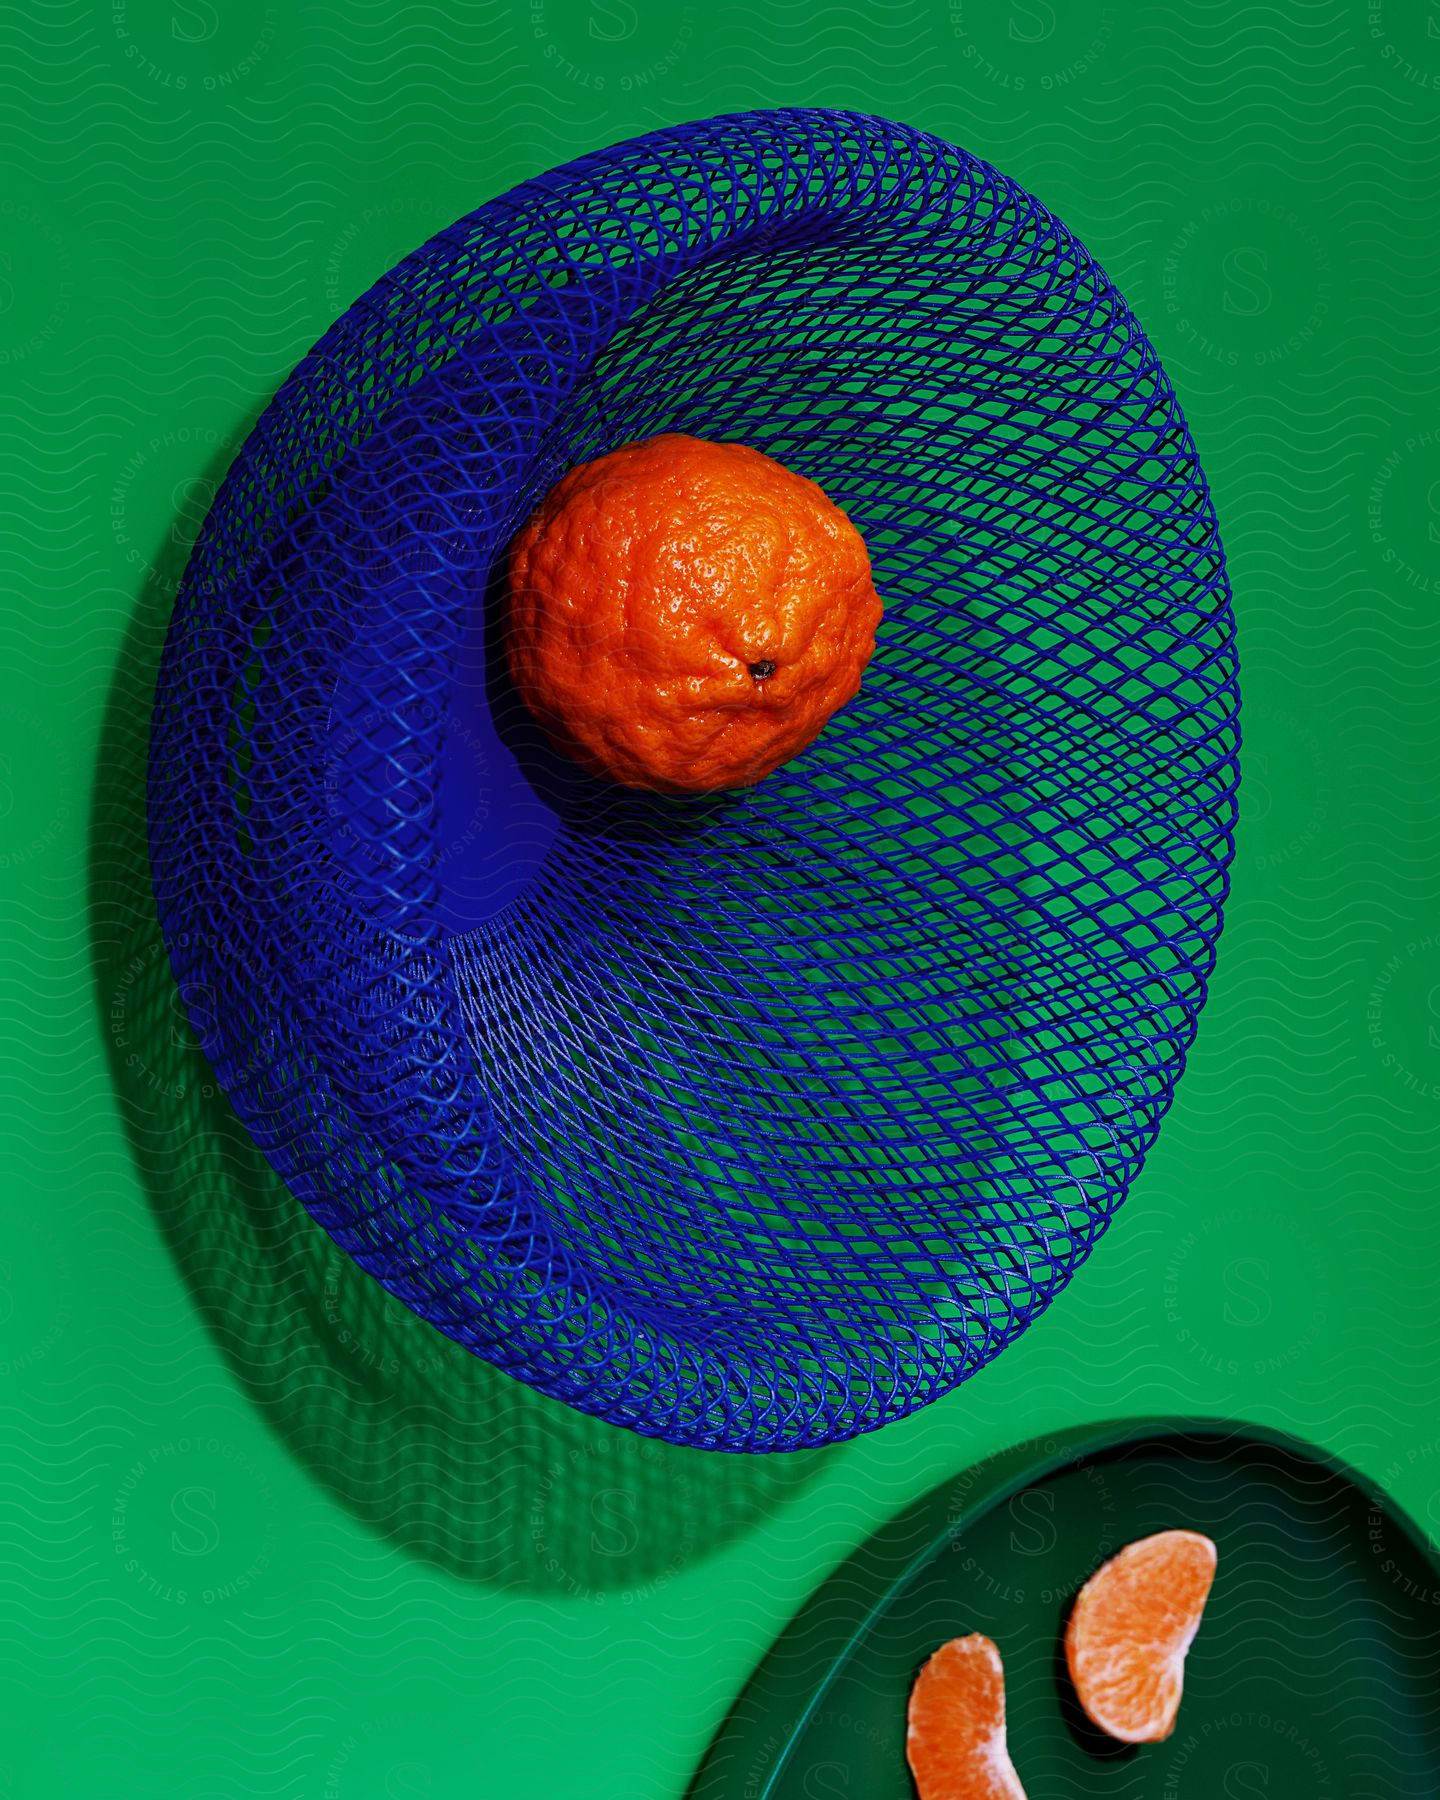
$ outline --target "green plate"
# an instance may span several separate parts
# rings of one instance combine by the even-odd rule
[[[906,1698],[918,1666],[945,1639],[978,1630],[994,1638],[1005,1661],[1010,1752],[1031,1800],[1092,1796],[1186,1800],[1412,1800],[1440,1795],[1440,1566],[1413,1524],[1345,1466],[1298,1442],[1250,1427],[1144,1421],[1035,1440],[963,1473],[886,1525],[821,1588],[777,1641],[714,1742],[691,1789],[696,1800],[914,1800],[904,1753]],[[1174,1735],[1163,1744],[1123,1748],[1090,1729],[1068,1688],[1061,1645],[1067,1611],[1085,1577],[1126,1542],[1172,1525],[1204,1530],[1220,1547],[1215,1587],[1187,1663],[1185,1693]]]

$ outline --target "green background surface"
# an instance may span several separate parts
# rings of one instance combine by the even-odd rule
[[[1440,1207],[1440,968],[1437,677],[1440,672],[1440,237],[1436,237],[1440,8],[1423,0],[1063,7],[1055,0],[917,0],[816,10],[801,0],[639,8],[627,0],[217,7],[211,0],[45,0],[9,13],[0,60],[0,376],[6,391],[0,764],[8,1127],[0,1244],[1,1796],[361,1799],[409,1794],[671,1800],[772,1635],[833,1564],[906,1499],[1007,1444],[1089,1419],[1168,1411],[1269,1421],[1332,1447],[1440,1537]],[[942,133],[1002,166],[1066,218],[1125,291],[1170,367],[1216,493],[1242,626],[1247,738],[1243,821],[1222,960],[1189,1071],[1144,1179],[1076,1284],[1013,1350],[945,1402],[868,1440],[810,1458],[750,1462],[674,1452],[589,1423],[460,1358],[353,1275],[259,1167],[213,1092],[171,995],[144,884],[137,807],[148,682],[179,567],[216,481],[261,404],[337,311],[429,233],[528,174],[660,123],[781,102],[863,107]]]

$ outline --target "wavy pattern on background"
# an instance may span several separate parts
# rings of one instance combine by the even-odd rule
[[[8,1573],[0,1673],[15,1716],[0,1757],[15,1793],[349,1796],[451,1790],[516,1796],[583,1788],[609,1800],[673,1800],[752,1664],[823,1573],[913,1495],[1010,1442],[1084,1419],[1147,1412],[1247,1413],[1326,1441],[1440,1536],[1434,1178],[1438,1118],[1434,686],[1440,663],[1431,506],[1437,390],[1436,90],[1440,69],[1418,5],[1122,5],[1088,35],[1060,6],[909,0],[881,9],[707,5],[678,49],[655,9],[591,6],[513,5],[297,7],[264,45],[265,7],[231,7],[219,37],[186,44],[207,18],[193,0],[147,9],[63,1],[11,11],[0,64],[7,185],[0,211],[0,371],[13,424],[6,440],[0,802],[10,1100],[0,1364]],[[999,165],[1067,219],[1129,297],[1177,384],[1216,495],[1240,617],[1246,673],[1247,799],[1223,959],[1182,1097],[1125,1217],[1061,1307],[954,1400],[842,1453],[710,1554],[701,1530],[655,1572],[569,1594],[466,1578],[393,1536],[316,1473],[243,1369],[250,1255],[217,1208],[210,1254],[177,1263],[131,1143],[164,1133],[143,1069],[116,1088],[126,1009],[96,995],[87,890],[92,771],[124,641],[177,531],[183,547],[226,449],[336,311],[430,232],[526,175],[661,122],[786,101],[869,108],[953,138]],[[580,1461],[565,1491],[587,1557],[635,1542],[643,1512],[605,1467]],[[1280,196],[1324,251],[1255,212],[1170,252],[1206,204]],[[289,1284],[305,1259],[292,1249],[275,1328],[313,1346],[327,1313]],[[1323,327],[1292,348],[1325,278]],[[178,1469],[185,1437],[223,1445]]]

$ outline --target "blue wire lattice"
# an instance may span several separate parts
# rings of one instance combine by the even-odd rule
[[[1067,1282],[1128,1190],[1173,1093],[1212,969],[1235,821],[1237,697],[1232,615],[1214,511],[1172,388],[1121,296],[1061,224],[997,171],[932,136],[858,114],[780,110],[675,127],[583,158],[488,203],[407,258],[333,325],[263,414],[215,500],[179,593],[156,694],[148,797],[156,900],[182,997],[236,1110],[294,1193],[352,1257],[443,1332],[549,1394],[647,1434],[734,1451],[818,1445],[882,1425],[947,1392],[1007,1345]],[[508,538],[564,469],[627,441],[674,430],[750,443],[821,483],[865,534],[887,612],[862,693],[803,755],[754,789],[692,804],[607,790],[549,755],[505,686],[495,579]]]

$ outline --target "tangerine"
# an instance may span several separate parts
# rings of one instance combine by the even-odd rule
[[[1217,1565],[1217,1547],[1207,1536],[1187,1530],[1170,1530],[1133,1542],[1102,1566],[1080,1590],[1066,1632],[1066,1658],[1077,1696],[1092,1722],[1111,1736],[1128,1744],[1163,1740],[1172,1733],[1181,1698],[1186,1655],[1198,1629]]]
[[[861,534],[817,484],[751,447],[671,433],[625,446],[570,470],[548,493],[512,542],[509,563],[509,666],[516,688],[552,740],[586,768],[626,786],[680,794],[749,786],[803,750],[859,688],[882,613]]]
[[[1025,1800],[1024,1790],[1009,1757],[1006,1735],[1003,1664],[994,1642],[978,1632],[943,1644],[927,1661],[913,1685],[908,1708],[907,1756],[921,1800]]]

